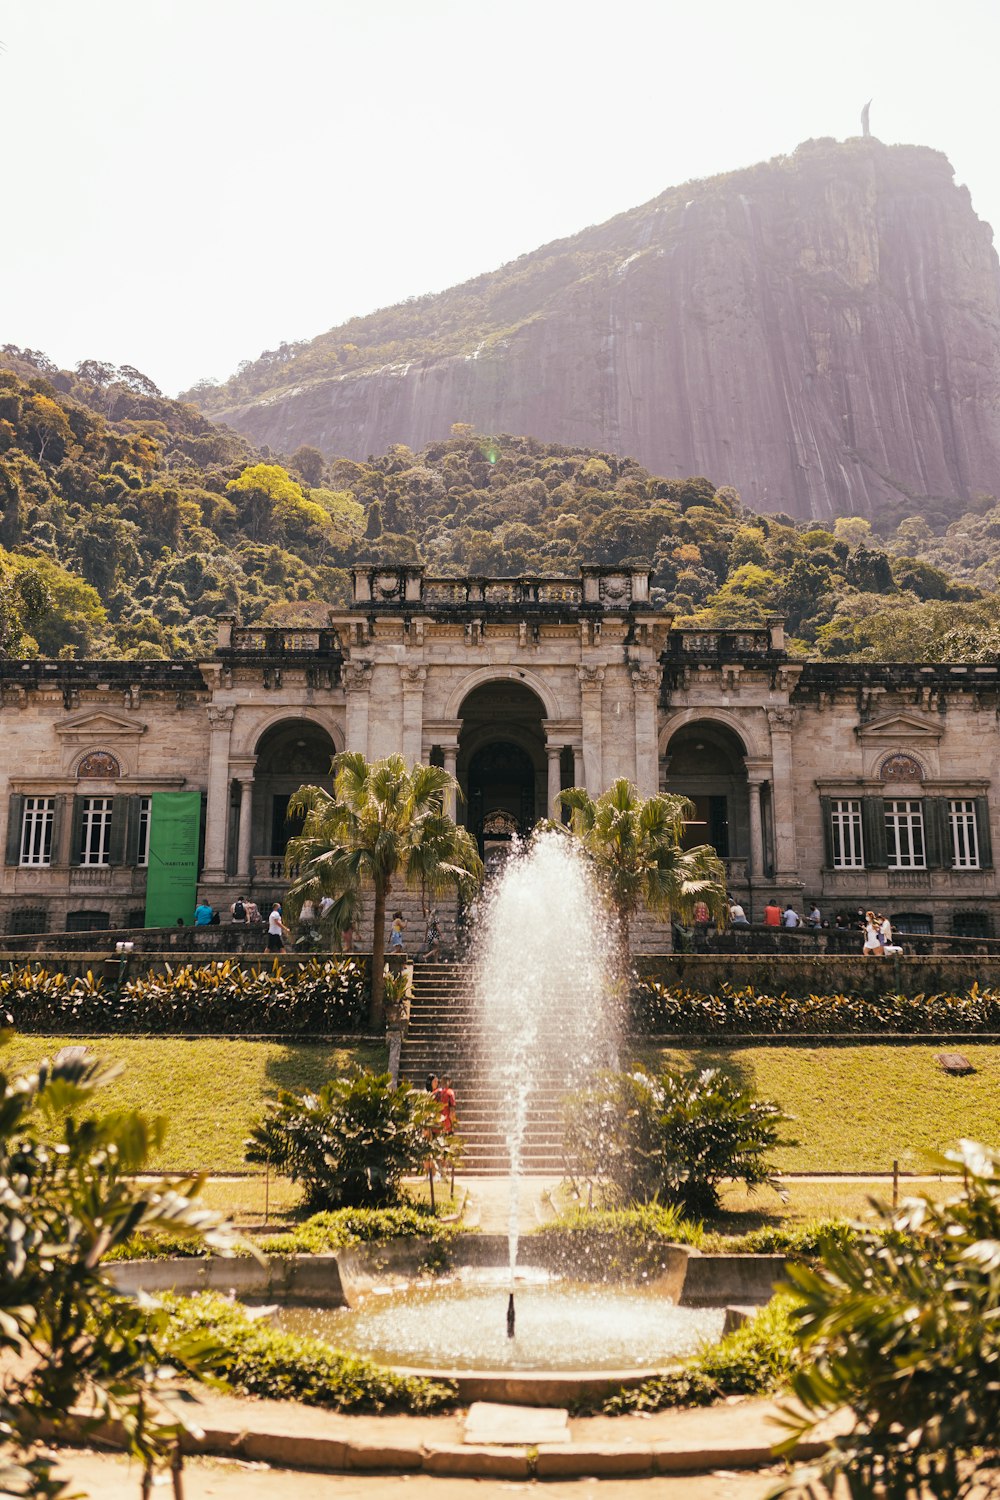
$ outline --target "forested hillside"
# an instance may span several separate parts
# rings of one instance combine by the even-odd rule
[[[783,613],[796,650],[813,655],[895,660],[992,660],[1000,650],[1000,507],[988,501],[939,532],[915,517],[880,538],[861,517],[840,518],[828,528],[748,511],[733,488],[702,478],[658,478],[633,460],[516,437],[485,437],[464,426],[418,453],[399,445],[366,463],[327,458],[304,446],[288,457],[255,450],[239,435],[211,423],[189,405],[165,399],[139,371],[85,362],[73,373],[59,371],[40,354],[8,348],[0,359],[0,647],[3,654],[153,657],[211,653],[218,613],[289,623],[323,620],[328,605],[347,602],[350,564],[364,559],[419,560],[438,574],[574,573],[582,562],[645,562],[654,568],[654,600],[689,623],[736,625]]]

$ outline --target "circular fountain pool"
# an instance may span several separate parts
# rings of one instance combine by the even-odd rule
[[[603,1286],[560,1279],[542,1273],[518,1278],[515,1284],[516,1336],[507,1338],[506,1323],[509,1271],[477,1271],[398,1287],[377,1287],[351,1308],[282,1308],[275,1316],[280,1328],[321,1338],[328,1343],[394,1366],[441,1371],[545,1371],[654,1369],[693,1352],[722,1333],[724,1309],[675,1307],[657,1288]]]

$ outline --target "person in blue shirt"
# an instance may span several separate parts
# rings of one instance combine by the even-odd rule
[[[194,917],[194,926],[205,926],[211,924],[213,915],[213,909],[203,898],[195,908]]]

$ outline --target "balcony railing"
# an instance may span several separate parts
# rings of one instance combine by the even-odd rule
[[[673,657],[700,656],[726,656],[735,658],[750,655],[764,655],[773,649],[769,629],[741,630],[694,630],[681,628],[673,630],[669,638],[668,650]]]
[[[324,629],[289,629],[273,627],[237,627],[233,626],[228,650],[234,653],[247,654],[329,656],[339,652],[340,644],[336,632]]]

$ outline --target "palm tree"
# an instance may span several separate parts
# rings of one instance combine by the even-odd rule
[[[703,902],[718,921],[727,909],[724,866],[712,846],[680,847],[685,824],[696,812],[690,800],[675,794],[658,794],[643,800],[632,782],[620,777],[595,800],[585,789],[571,788],[560,793],[560,803],[571,812],[568,832],[576,837],[594,864],[617,917],[618,937],[624,961],[628,962],[630,925],[642,903],[653,913],[690,919],[696,903]]]
[[[334,795],[316,786],[302,786],[289,801],[289,813],[304,816],[302,832],[288,842],[285,867],[297,876],[288,894],[293,913],[305,899],[330,895],[335,902],[331,915],[337,932],[361,918],[365,883],[371,883],[374,904],[370,1020],[373,1030],[383,1024],[385,914],[394,880],[421,885],[423,892],[475,885],[483,874],[475,839],[442,811],[444,794],[458,785],[444,768],[417,765],[408,770],[402,756],[394,755],[370,763],[358,752],[345,752],[333,757]]]

